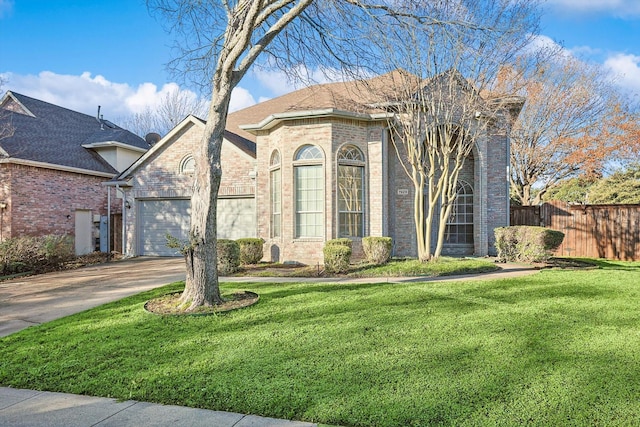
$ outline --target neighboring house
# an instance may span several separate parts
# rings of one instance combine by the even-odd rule
[[[117,185],[125,191],[127,200],[125,212],[127,255],[174,256],[178,254],[175,249],[167,247],[167,234],[184,240],[188,235],[190,220],[190,199],[193,188],[194,161],[192,154],[201,141],[205,123],[199,118],[188,116],[129,168],[123,172],[110,185]],[[256,237],[255,176],[256,143],[227,131],[222,148],[223,174],[218,201],[218,238]]]
[[[117,196],[113,189],[110,196],[103,183],[128,167],[150,147],[144,139],[101,118],[80,113],[13,92],[7,91],[0,101],[0,126],[11,127],[11,132],[0,140],[0,241],[8,238],[26,235],[67,234],[75,237],[76,251],[79,255],[96,250],[96,229],[107,214],[109,200]]]
[[[220,237],[234,238],[253,235],[265,239],[265,259],[283,262],[292,261],[314,264],[323,262],[322,248],[327,240],[340,237],[353,238],[355,256],[361,256],[361,237],[366,236],[392,236],[395,256],[417,256],[413,211],[413,187],[400,163],[388,134],[387,111],[380,107],[373,95],[392,87],[393,73],[367,80],[367,92],[356,82],[322,84],[302,89],[230,114],[221,157],[223,174],[218,208]],[[190,116],[118,179],[130,186],[128,199],[132,207],[127,214],[129,255],[170,254],[170,250],[161,248],[165,241],[164,228],[186,239],[188,227],[188,198],[191,194],[192,177],[183,170],[203,133],[204,122]],[[494,133],[480,138],[460,175],[457,212],[450,224],[444,254],[483,256],[495,253],[493,229],[509,224],[509,205],[507,171],[509,160],[508,123],[503,123]],[[224,206],[231,200],[241,200],[233,207],[241,210],[229,213]],[[183,219],[177,220],[171,217],[174,213]],[[506,116],[518,111],[517,105]]]

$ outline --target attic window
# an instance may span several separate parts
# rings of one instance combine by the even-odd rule
[[[180,164],[180,169],[179,169],[181,174],[185,174],[192,175],[195,171],[195,161],[192,155],[186,155],[182,160]]]

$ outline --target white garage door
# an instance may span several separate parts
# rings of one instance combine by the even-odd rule
[[[256,225],[255,202],[255,198],[233,198],[229,199],[218,199],[218,238],[233,239],[256,236]]]
[[[174,249],[167,247],[167,234],[183,240],[187,239],[189,231],[190,219],[190,200],[166,199],[168,200],[149,200],[141,201],[139,205],[139,224],[140,228],[139,241],[141,255],[156,256],[180,256],[181,254]]]
[[[140,201],[139,209],[139,222],[141,255],[156,256],[181,256],[176,250],[167,247],[166,235],[169,234],[180,239],[186,240],[189,232],[190,216],[190,200],[174,199]],[[232,199],[218,199],[218,238],[235,239],[246,237],[255,237],[255,198],[234,198]]]

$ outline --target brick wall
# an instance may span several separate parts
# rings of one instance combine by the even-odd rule
[[[11,190],[11,164],[0,164],[0,203],[5,203],[6,205],[5,209],[0,209],[0,241],[11,237],[11,196],[10,198]]]
[[[338,236],[337,189],[337,163],[336,154],[340,148],[346,144],[354,145],[362,151],[366,159],[370,157],[369,146],[376,143],[381,144],[382,131],[380,126],[363,121],[334,118],[324,119],[291,120],[269,131],[259,132],[257,140],[257,165],[258,171],[256,199],[258,222],[258,236],[265,239],[265,259],[282,262],[294,261],[312,265],[323,262],[322,250],[325,242]],[[323,154],[325,208],[324,225],[324,236],[317,238],[295,238],[294,158],[297,150],[304,144],[313,144],[320,148]],[[282,203],[282,236],[271,238],[270,217],[269,161],[274,150],[279,150],[281,159]],[[365,235],[369,235],[372,226],[378,234],[382,229],[382,198],[379,191],[382,185],[381,178],[374,188],[375,193],[365,201],[365,212],[373,211],[377,213],[373,220],[365,213]],[[379,177],[381,157],[379,145],[372,153],[376,162],[376,166],[366,165],[365,174],[375,173]],[[354,242],[353,260],[362,257],[361,243]],[[371,194],[371,190],[365,184],[365,194]]]
[[[193,173],[181,173],[181,166],[186,158],[192,155],[200,144],[204,129],[204,124],[189,122],[170,140],[166,142],[151,155],[135,170],[132,181],[132,187],[127,189],[127,198],[132,207],[126,211],[127,237],[127,253],[135,253],[137,205],[136,200],[141,199],[164,198],[190,198],[193,190]],[[255,181],[250,175],[255,169],[255,160],[226,140],[221,148],[222,170],[222,178],[219,191],[219,197],[253,197],[255,193]]]
[[[67,234],[75,236],[75,210],[90,210],[95,215],[107,215],[107,190],[102,184],[106,178],[23,165],[5,164],[2,167],[3,189],[10,188],[11,194],[3,218],[3,238],[25,235]]]
[[[257,141],[257,167],[258,171],[256,201],[258,220],[258,236],[265,239],[265,258],[274,261],[296,261],[314,265],[322,262],[322,250],[325,241],[337,237],[336,181],[337,167],[336,154],[343,144],[353,144],[361,149],[367,161],[366,169],[365,234],[376,236],[387,235],[394,239],[394,256],[417,256],[417,249],[413,211],[413,185],[402,166],[391,142],[387,142],[385,132],[379,123],[333,118],[294,120],[282,123],[271,130],[259,131]],[[472,186],[474,193],[474,245],[446,245],[444,254],[483,256],[495,252],[493,241],[493,229],[505,225],[508,217],[508,202],[506,169],[508,158],[507,146],[508,140],[505,135],[484,136],[477,141],[473,156],[467,160],[459,178]],[[297,149],[304,144],[314,144],[324,152],[325,217],[323,237],[315,239],[295,239],[295,201],[293,177],[293,160]],[[274,150],[278,150],[281,158],[282,202],[282,232],[280,237],[271,238],[270,214],[269,161]],[[435,248],[437,225],[436,221],[432,240]],[[362,254],[357,248],[354,259]]]

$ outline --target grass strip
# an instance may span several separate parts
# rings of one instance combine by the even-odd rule
[[[579,271],[546,270],[530,277],[474,282],[386,284],[225,283],[223,291],[249,290],[260,294],[260,303],[242,310],[214,316],[162,317],[144,312],[143,303],[150,298],[183,288],[177,283],[23,331],[0,339],[0,385],[138,400],[348,426],[503,425],[640,425],[640,263],[602,262],[597,270]]]

